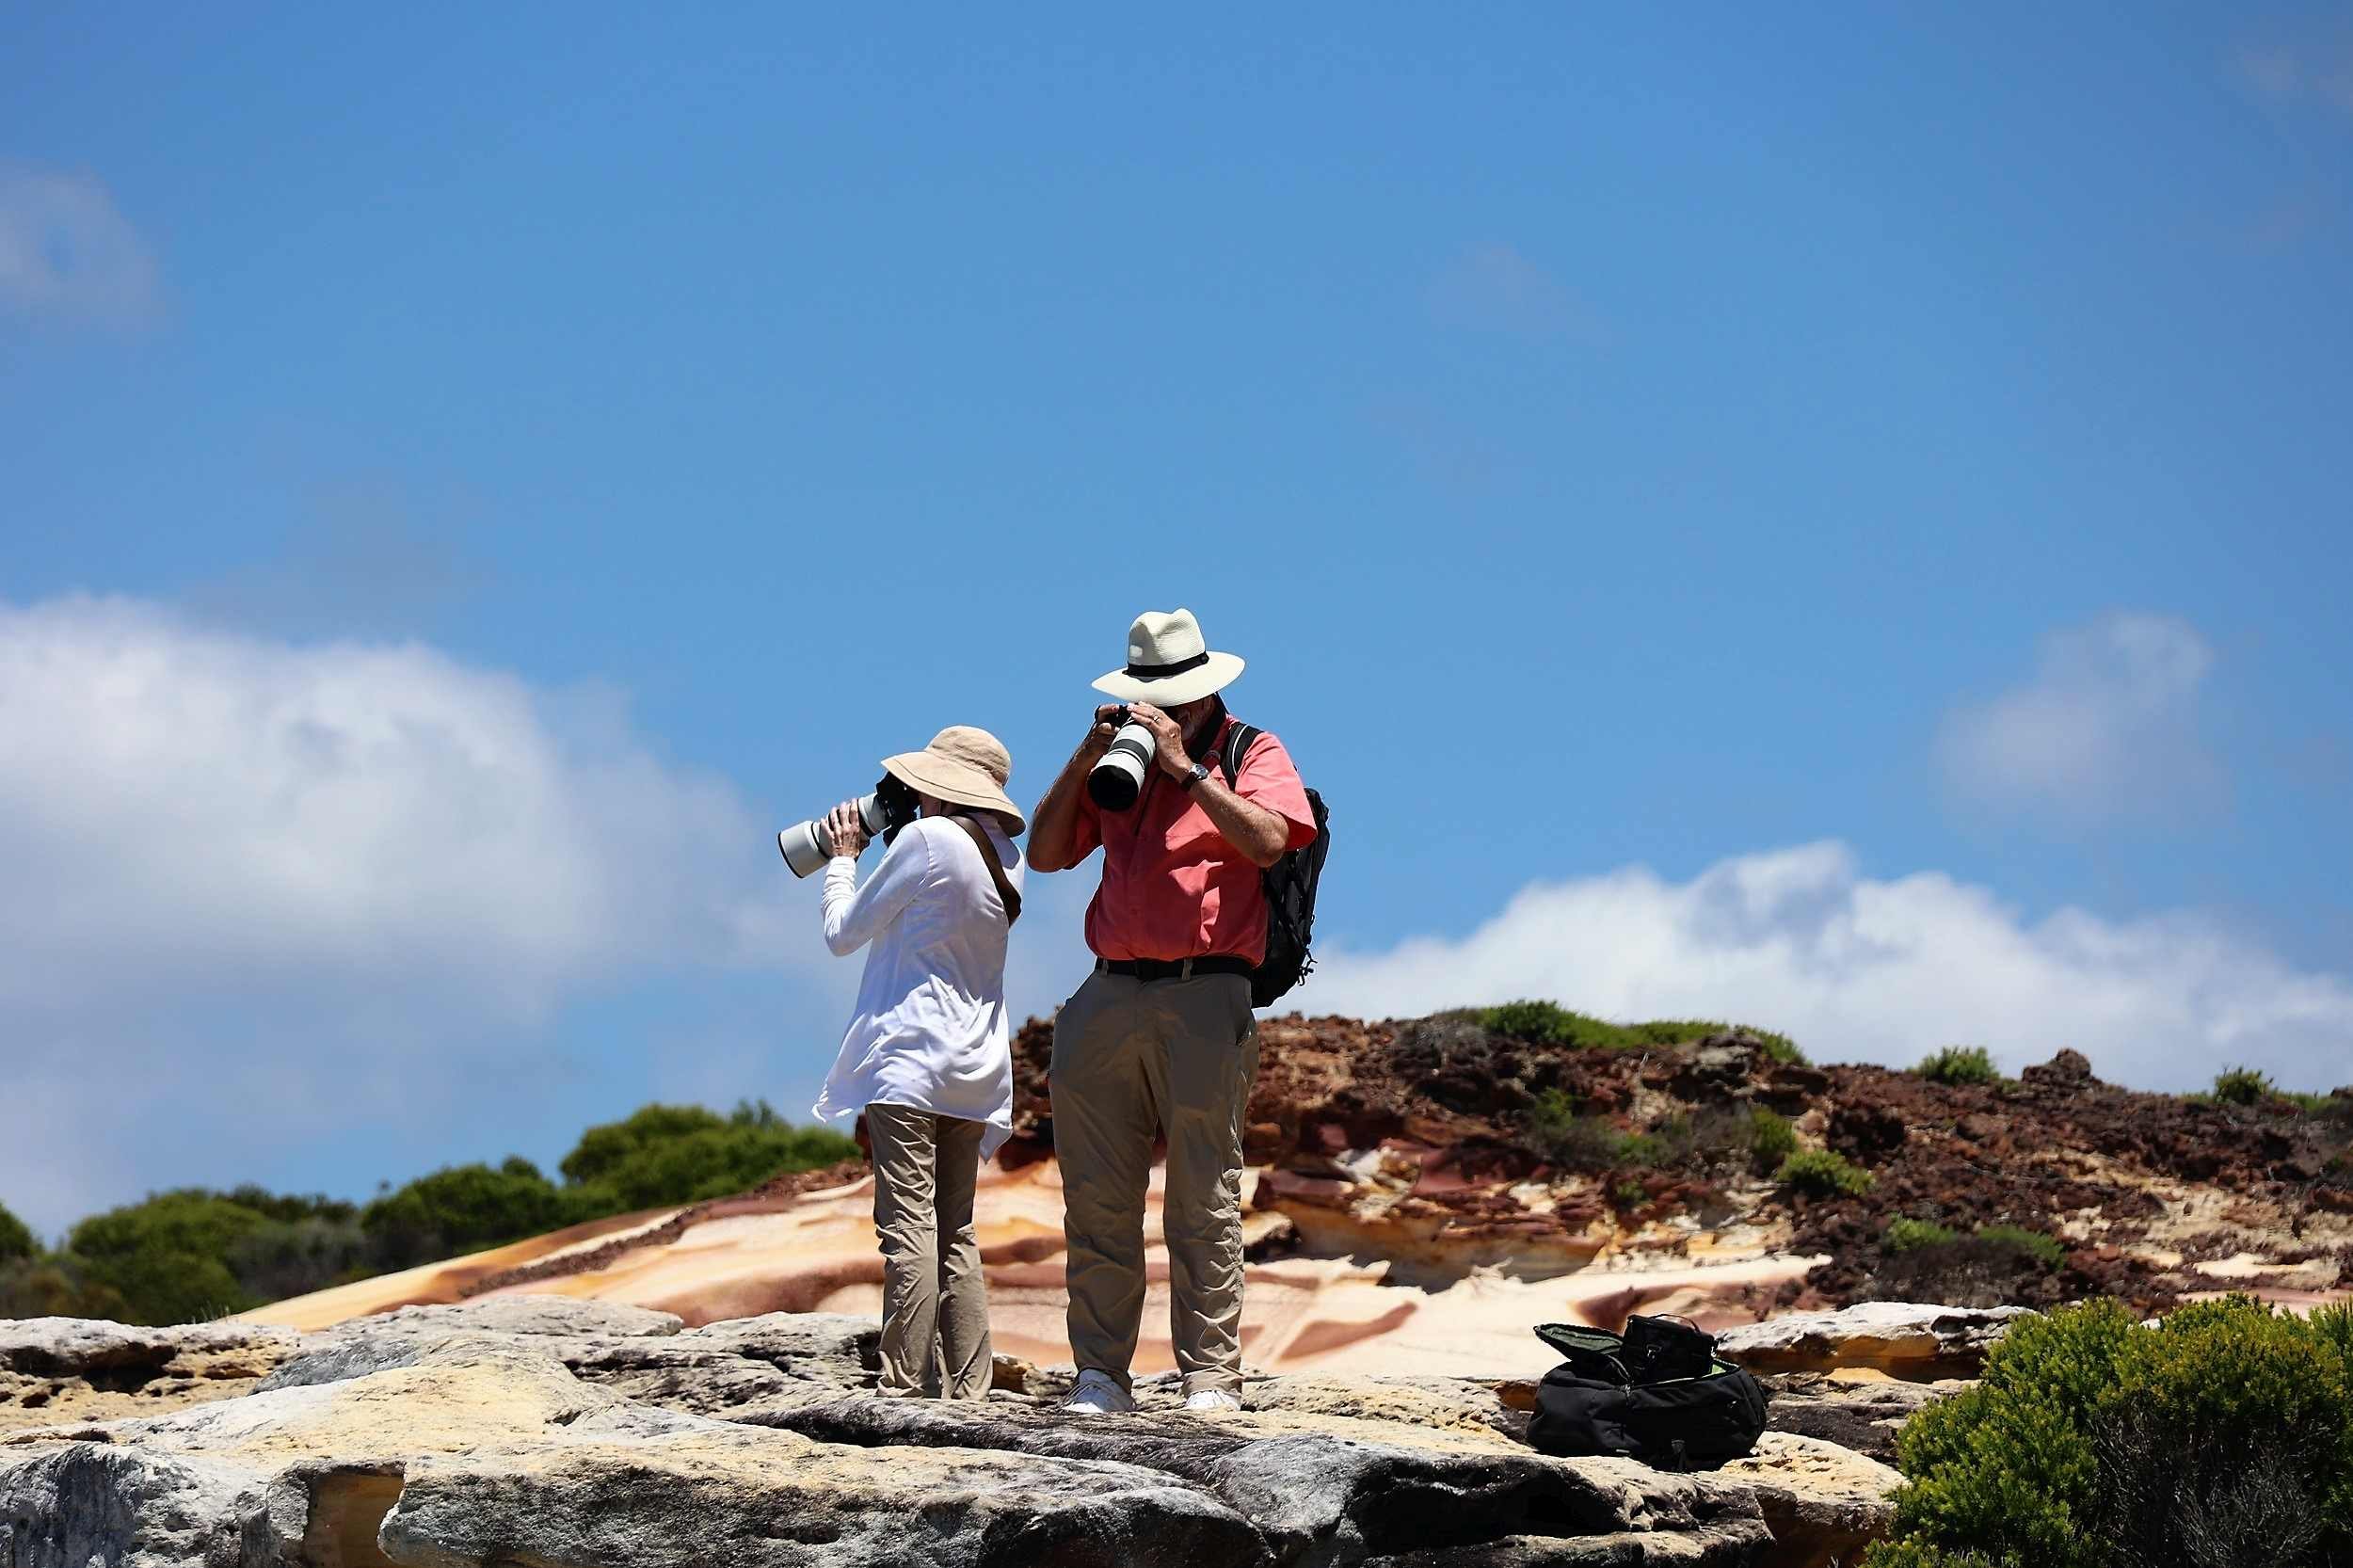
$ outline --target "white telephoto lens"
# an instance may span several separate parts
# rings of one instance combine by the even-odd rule
[[[1091,799],[1099,808],[1115,811],[1131,809],[1139,796],[1158,747],[1151,729],[1132,720],[1118,728],[1107,751],[1089,773],[1088,787]]]
[[[797,877],[806,878],[825,865],[831,856],[821,818],[808,821],[778,832],[778,847],[790,870]],[[879,834],[884,824],[884,811],[877,796],[870,793],[855,801],[856,812],[871,836]]]

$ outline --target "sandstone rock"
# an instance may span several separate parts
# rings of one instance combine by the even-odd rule
[[[248,1370],[219,1374],[261,1376],[298,1344],[298,1336],[285,1330],[244,1323],[207,1323],[155,1327],[129,1325],[105,1320],[49,1317],[0,1320],[0,1369],[34,1376],[124,1379],[154,1376],[172,1364],[238,1365]]]
[[[1985,1354],[2018,1318],[2032,1315],[2023,1308],[1963,1309],[1909,1303],[1869,1302],[1833,1311],[1794,1314],[1727,1331],[1719,1336],[1719,1350],[1753,1372],[1824,1371],[1838,1368],[1874,1368],[1912,1381],[1926,1381],[1978,1375]]]
[[[1772,1521],[1803,1551],[1865,1516],[1857,1490],[1797,1438],[1776,1439],[1751,1474],[1666,1475],[1628,1461],[1548,1459],[1525,1448],[1516,1383],[1433,1377],[1253,1377],[1243,1412],[1212,1419],[1182,1413],[1174,1378],[1139,1379],[1142,1413],[1117,1421],[1076,1422],[1018,1393],[959,1404],[874,1397],[871,1320],[776,1314],[679,1333],[611,1334],[615,1320],[559,1303],[520,1318],[453,1315],[377,1320],[311,1337],[273,1390],[150,1419],[68,1426],[0,1439],[0,1564],[8,1568],[156,1568],[191,1562],[312,1568],[335,1564],[597,1564],[1100,1563],[1126,1568],[1338,1563],[1750,1564],[1773,1561]]]
[[[1769,1391],[1768,1423],[1769,1430],[1822,1439],[1887,1464],[1896,1462],[1897,1441],[1905,1423],[1924,1405],[1972,1386],[1962,1379],[1922,1384],[1875,1374],[1860,1380],[1853,1373],[1808,1373],[1769,1374],[1762,1380]]]
[[[501,1294],[445,1304],[413,1305],[353,1321],[372,1333],[444,1334],[460,1329],[509,1335],[654,1336],[680,1334],[685,1325],[680,1316],[623,1303],[551,1294]]]
[[[296,1351],[299,1338],[288,1331],[234,1323],[145,1327],[101,1320],[46,1318],[0,1320],[0,1431],[50,1423],[152,1414],[251,1391],[280,1359]]]
[[[1891,1496],[1903,1478],[1892,1467],[1822,1439],[1768,1431],[1752,1455],[1725,1464],[1715,1474],[1749,1483],[1757,1497],[1774,1543],[1769,1560],[1774,1568],[1830,1568],[1856,1560],[1867,1544],[1883,1536],[1894,1516]]]

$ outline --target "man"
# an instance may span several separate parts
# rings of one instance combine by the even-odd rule
[[[1269,926],[1260,871],[1317,835],[1303,782],[1281,743],[1269,733],[1255,738],[1230,786],[1219,758],[1231,720],[1218,694],[1243,671],[1241,658],[1209,650],[1192,613],[1143,614],[1129,631],[1127,664],[1094,682],[1151,731],[1158,748],[1140,796],[1127,811],[1104,811],[1090,799],[1085,779],[1116,733],[1119,706],[1098,706],[1092,728],[1033,812],[1029,860],[1036,873],[1070,869],[1100,846],[1103,876],[1085,920],[1096,968],[1057,1015],[1050,1069],[1054,1134],[1065,1198],[1069,1334],[1080,1378],[1064,1409],[1091,1415],[1133,1409],[1130,1374],[1145,1287],[1142,1224],[1154,1136],[1168,1142],[1162,1224],[1170,1261],[1172,1336],[1191,1411],[1237,1410],[1241,1383],[1239,1336],[1243,1270],[1240,1203],[1241,1123],[1257,1060],[1249,973],[1263,958]]]

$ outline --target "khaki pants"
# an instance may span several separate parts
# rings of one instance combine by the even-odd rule
[[[992,1357],[982,1262],[973,1225],[973,1202],[984,1124],[893,1104],[873,1103],[865,1112],[875,1177],[874,1218],[886,1267],[879,1391],[910,1396],[926,1392],[937,1349],[936,1386],[943,1399],[983,1400],[992,1384]]]
[[[1064,1191],[1069,1336],[1077,1368],[1102,1371],[1128,1387],[1146,1284],[1142,1225],[1155,1133],[1165,1134],[1168,1151],[1162,1219],[1170,1267],[1172,1339],[1188,1391],[1241,1390],[1240,1319],[1244,1278],[1240,1202],[1242,1116],[1256,1072],[1257,1044],[1247,977],[1232,975],[1146,981],[1096,972],[1056,1016],[1050,1072],[1054,1139]]]

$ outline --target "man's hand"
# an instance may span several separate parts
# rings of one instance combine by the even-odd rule
[[[832,856],[855,859],[861,854],[870,838],[854,802],[843,802],[827,813],[820,833]]]
[[[1096,707],[1090,730],[1080,745],[1076,756],[1091,763],[1106,752],[1115,733],[1121,715],[1121,704],[1103,704]]]
[[[1129,719],[1144,726],[1154,736],[1156,743],[1156,759],[1163,770],[1173,777],[1181,778],[1190,774],[1193,761],[1187,750],[1181,728],[1169,714],[1152,704],[1138,702],[1130,705]]]

